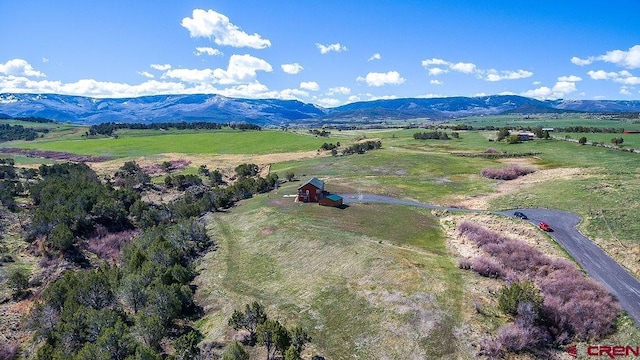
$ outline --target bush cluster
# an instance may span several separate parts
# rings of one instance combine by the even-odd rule
[[[535,172],[535,170],[521,167],[517,165],[510,165],[503,168],[486,168],[481,171],[481,175],[486,178],[502,180],[512,180],[525,175]]]
[[[235,330],[246,330],[249,334],[244,340],[248,345],[253,346],[258,344],[265,347],[267,354],[267,360],[272,359],[276,359],[276,354],[280,353],[280,358],[287,360],[301,359],[300,356],[304,348],[312,339],[301,327],[297,326],[288,329],[276,320],[269,319],[261,303],[256,302],[245,305],[244,311],[236,310],[235,309],[228,323]],[[235,342],[229,347],[223,359],[233,359],[230,354],[246,354],[246,352],[239,343]]]
[[[323,150],[330,151],[328,150],[333,150],[340,146],[340,142],[337,142],[337,144],[329,143],[325,143],[327,142],[323,143],[320,149]]]
[[[432,132],[418,132],[413,134],[413,138],[415,139],[424,140],[432,139],[441,140],[450,140],[450,138],[447,134],[447,133],[440,131],[434,131]]]
[[[366,152],[371,150],[380,149],[382,145],[381,141],[375,141],[372,140],[368,141],[357,143],[346,148],[342,152],[343,155],[362,154]]]
[[[45,236],[45,243],[48,249],[64,254],[75,246],[80,237],[90,237],[98,225],[113,231],[129,230],[132,226],[128,217],[131,206],[140,198],[140,194],[130,188],[126,187],[117,190],[107,184],[102,184],[94,171],[84,164],[75,164],[66,163],[49,166],[43,165],[38,169],[43,179],[30,187],[30,195],[33,200],[35,207],[33,218],[27,233],[27,240],[34,240],[40,236]]]
[[[14,162],[13,159],[0,159],[0,203],[5,206],[11,211],[17,210],[17,205],[15,199],[15,197],[24,190],[24,186],[20,179],[19,173],[14,166]]]
[[[331,134],[330,132],[323,129],[322,130],[314,129],[310,129],[309,132],[310,133],[316,136],[327,137]]]
[[[38,131],[45,133],[49,131],[48,129],[43,129],[39,130],[31,128],[26,128],[22,125],[18,125],[0,124],[0,142],[10,141],[17,140],[23,140],[30,141],[35,139],[39,137],[40,135]]]
[[[122,359],[144,352],[147,358],[157,358],[163,351],[160,343],[165,339],[171,339],[177,353],[198,353],[197,344],[201,336],[181,320],[195,314],[198,310],[193,301],[193,289],[188,285],[194,276],[192,261],[212,244],[203,226],[194,220],[186,220],[169,227],[161,225],[148,230],[134,241],[122,248],[121,267],[103,266],[97,269],[65,273],[62,277],[47,287],[29,315],[27,325],[43,343],[37,353],[37,358],[113,358]],[[189,339],[198,338],[194,343]]]
[[[501,291],[500,300],[501,309],[516,318],[516,323],[500,331],[497,341],[507,350],[518,351],[526,349],[538,344],[535,339],[549,339],[552,344],[561,345],[573,341],[597,340],[613,332],[615,320],[621,311],[618,304],[605,288],[594,280],[586,277],[571,263],[564,259],[553,259],[522,241],[510,239],[476,224],[464,221],[458,225],[457,231],[473,242],[488,255],[473,259],[471,269],[484,276],[502,278],[511,284]],[[470,264],[469,259],[460,264]],[[539,291],[540,299],[536,295]]]

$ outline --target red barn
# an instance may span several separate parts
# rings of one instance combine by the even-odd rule
[[[324,197],[319,200],[319,205],[337,207],[341,207],[343,204],[343,198],[340,196],[336,194],[331,194]]]
[[[297,201],[304,202],[318,202],[323,197],[324,189],[324,182],[315,177],[313,177],[298,187],[298,196]]]

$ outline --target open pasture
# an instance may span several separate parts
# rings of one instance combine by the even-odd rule
[[[72,140],[49,140],[18,143],[14,144],[6,143],[10,146],[52,151],[60,151],[86,155],[96,155],[118,157],[132,157],[147,156],[164,153],[207,154],[264,154],[299,151],[318,150],[325,140],[308,136],[298,135],[280,131],[202,131],[195,133],[175,133],[151,135],[147,133],[142,136],[134,133],[122,135],[117,138],[92,138],[86,139],[78,137]]]
[[[535,114],[529,115],[515,114],[513,115],[500,115],[478,116],[455,119],[449,122],[452,124],[465,124],[477,127],[493,126],[496,127],[535,127],[539,126],[556,128],[573,127],[577,126],[603,128],[623,128],[629,130],[640,130],[640,118],[628,119],[617,117],[593,114]]]

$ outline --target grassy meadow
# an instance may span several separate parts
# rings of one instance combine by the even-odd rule
[[[147,156],[162,153],[209,154],[264,154],[315,150],[319,148],[325,140],[309,136],[305,136],[279,131],[213,131],[191,132],[183,134],[175,133],[147,134],[139,135],[132,131],[117,138],[81,138],[81,134],[77,134],[77,138],[61,140],[57,139],[46,139],[30,142],[7,144],[6,146],[52,151],[69,152],[74,154],[107,156],[114,157],[132,157]]]
[[[233,310],[233,305],[258,300],[265,304],[268,312],[290,324],[299,324],[307,328],[314,339],[312,351],[333,359],[352,358],[375,358],[384,353],[389,358],[422,358],[432,356],[454,358],[472,358],[472,351],[461,344],[455,333],[461,324],[462,290],[462,272],[448,255],[444,236],[437,219],[426,211],[399,206],[375,205],[355,205],[341,209],[294,203],[292,198],[282,198],[279,194],[295,192],[297,181],[278,189],[278,194],[261,195],[244,203],[227,214],[210,215],[212,233],[216,234],[219,250],[205,256],[198,279],[199,293],[207,315],[199,325],[212,339],[231,338],[232,330],[225,326]]]
[[[544,127],[560,128],[577,126],[603,128],[623,128],[629,130],[640,130],[640,121],[637,119],[614,118],[616,117],[588,114],[546,114],[542,115],[503,115],[472,117],[456,119],[451,123],[456,124],[462,123],[476,127],[492,126],[497,127],[509,126],[512,127],[535,127],[539,126]]]

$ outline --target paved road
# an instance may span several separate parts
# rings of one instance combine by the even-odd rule
[[[528,216],[528,221],[536,226],[541,221],[547,222],[554,231],[547,233],[567,251],[586,272],[590,276],[604,285],[618,300],[623,309],[634,319],[636,326],[640,327],[640,282],[593,242],[578,232],[576,227],[580,221],[580,217],[571,213],[547,209],[515,209],[515,210],[491,213],[513,218],[513,212],[519,210]],[[360,203],[381,203],[414,206],[423,208],[467,212],[486,212],[488,211],[441,207],[422,203],[415,201],[368,194],[342,194],[345,204]]]

